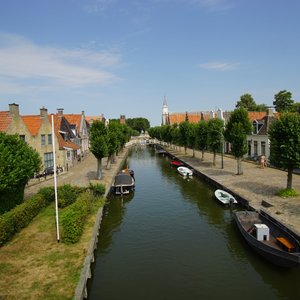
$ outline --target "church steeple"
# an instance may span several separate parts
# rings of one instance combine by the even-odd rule
[[[162,112],[162,125],[168,125],[170,124],[169,120],[169,116],[168,105],[166,99],[166,97],[164,97]]]

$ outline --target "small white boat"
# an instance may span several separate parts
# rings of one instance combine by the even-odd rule
[[[215,195],[218,200],[225,205],[229,205],[238,203],[236,199],[229,193],[223,190],[219,189],[218,188],[215,192]]]
[[[182,166],[181,166],[177,168],[177,171],[183,176],[189,176],[189,177],[193,175],[193,171],[186,167]]]

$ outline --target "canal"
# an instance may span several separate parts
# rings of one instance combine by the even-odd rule
[[[251,250],[241,237],[234,223],[232,213],[234,209],[225,208],[214,200],[214,188],[197,178],[185,179],[178,174],[175,168],[170,167],[170,160],[166,157],[157,156],[152,148],[145,147],[132,150],[127,160],[129,167],[135,171],[136,187],[134,194],[123,198],[111,196],[105,209],[100,231],[98,248],[95,255],[96,259],[93,269],[93,276],[88,285],[88,299],[129,299],[150,300],[203,299],[300,299],[300,269],[284,269],[276,267],[267,262]]]

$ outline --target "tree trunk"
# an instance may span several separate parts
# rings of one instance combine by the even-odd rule
[[[109,165],[111,161],[111,156],[110,154],[107,158],[106,169],[110,168],[109,167]]]
[[[192,157],[195,157],[195,149],[193,147],[193,152]]]
[[[97,161],[97,178],[99,181],[102,177],[102,158],[98,158]]]
[[[204,161],[204,150],[202,150],[202,155],[201,160]]]
[[[216,166],[216,152],[213,152],[213,166]]]
[[[243,174],[242,167],[242,157],[238,157],[237,160],[237,175],[242,175]]]
[[[287,189],[292,189],[292,182],[293,172],[293,168],[291,167],[288,168],[287,181]]]

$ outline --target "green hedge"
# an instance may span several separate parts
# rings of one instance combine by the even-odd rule
[[[58,197],[58,206],[59,208],[63,208],[68,206],[74,203],[79,195],[84,191],[87,189],[85,188],[84,188],[68,185],[70,184],[68,184],[58,187],[57,191]]]
[[[78,198],[76,202],[64,209],[60,215],[60,222],[62,230],[62,241],[67,244],[74,243],[78,242],[83,232],[85,222],[89,213],[90,213],[92,205],[92,201],[90,196],[88,192],[86,192],[81,194]]]
[[[30,199],[19,205],[10,211],[0,216],[0,246],[4,244],[8,241],[13,237],[15,233],[19,232],[22,228],[26,227],[39,212],[43,208],[48,205],[48,203],[41,194],[37,194]]]
[[[8,190],[0,190],[0,215],[12,209],[23,202],[24,194],[24,185],[21,185],[17,187],[12,187]]]

